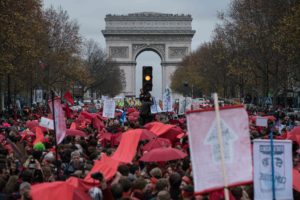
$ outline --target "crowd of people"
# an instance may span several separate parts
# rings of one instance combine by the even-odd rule
[[[81,110],[71,112],[66,121],[67,128],[76,123],[76,128],[86,133],[86,137],[76,136],[66,136],[62,143],[56,146],[55,136],[53,130],[43,129],[43,140],[36,143],[37,127],[32,125],[33,120],[39,120],[42,116],[51,118],[51,114],[47,107],[43,106],[32,109],[27,108],[18,113],[14,112],[1,113],[0,126],[0,199],[19,199],[26,200],[35,198],[31,193],[31,188],[41,183],[60,181],[66,181],[72,177],[83,179],[87,176],[95,164],[101,157],[113,155],[119,144],[118,136],[131,129],[144,128],[145,119],[140,120],[136,117],[128,117],[131,112],[139,112],[138,108],[119,108],[126,112],[125,121],[122,113],[116,115],[115,119],[106,119],[101,117],[101,109],[96,111],[97,119],[101,121],[102,126],[96,126],[92,119],[82,116],[82,112],[88,112],[93,105],[84,105]],[[193,172],[191,166],[191,160],[189,156],[183,159],[157,163],[139,161],[144,152],[142,147],[149,141],[145,140],[139,142],[136,154],[132,162],[119,164],[116,172],[110,179],[106,179],[102,172],[93,173],[94,185],[90,187],[83,187],[88,199],[108,199],[153,200],[183,200],[202,199],[217,200],[224,199],[223,189],[206,194],[195,195],[193,184]],[[256,127],[250,116],[250,139],[267,138],[271,128],[275,134],[275,138],[286,139],[286,134],[299,124],[294,116],[287,116],[280,108],[266,109],[254,107],[248,109],[249,116],[257,115],[265,115],[270,117],[268,128]],[[174,119],[171,113],[153,115],[151,120],[173,125],[179,128],[182,132],[187,133],[185,116]],[[243,200],[253,199],[253,184],[230,188],[230,199]],[[189,155],[188,135],[184,134],[171,140],[172,146]],[[295,167],[299,165],[299,144],[294,140],[293,145],[293,161]],[[294,199],[299,199],[299,191],[294,190]],[[103,137],[104,133],[109,133],[110,137]]]

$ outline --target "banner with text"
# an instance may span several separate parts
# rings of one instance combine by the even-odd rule
[[[166,88],[163,95],[163,112],[171,112],[173,111],[172,96],[172,92],[170,88]]]
[[[293,200],[292,174],[292,142],[289,140],[274,140],[274,145],[273,149],[274,153],[274,160],[275,182],[275,192],[276,200]],[[271,149],[270,140],[264,140],[258,139],[253,141],[254,143],[254,147],[253,151],[254,155],[254,189],[255,199],[258,200],[272,199],[272,174]]]
[[[116,109],[115,101],[111,99],[105,99],[104,102],[103,113],[103,117],[112,118],[116,117],[115,116],[115,107]]]

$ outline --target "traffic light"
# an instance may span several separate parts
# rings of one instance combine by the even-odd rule
[[[152,91],[152,85],[153,87],[152,80],[152,67],[150,66],[143,66],[143,90],[148,91]]]

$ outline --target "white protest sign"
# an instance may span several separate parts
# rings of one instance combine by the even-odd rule
[[[35,101],[38,103],[42,103],[43,101],[43,91],[40,89],[36,90],[35,91]]]
[[[221,132],[223,140],[224,164],[222,166],[221,151],[221,146],[218,139],[218,135],[216,119],[216,114],[213,107],[202,111],[200,110],[187,112],[187,124],[189,136],[189,140],[193,173],[195,183],[194,187],[197,194],[200,194],[208,192],[212,190],[223,189],[225,185],[222,169],[223,167],[226,171],[226,185],[231,186],[238,184],[244,184],[251,183],[253,179],[252,174],[253,169],[252,164],[248,116],[246,111],[243,106],[237,106],[232,108],[220,109],[220,116]]]
[[[104,99],[103,115],[103,117],[112,118],[114,118],[115,114],[115,107],[116,109],[115,101],[111,99],[106,99],[105,101]]]
[[[53,130],[54,129],[54,125],[53,120],[48,118],[42,117],[41,118],[39,125],[46,128]]]
[[[155,114],[158,113],[157,107],[159,106],[155,98],[156,97],[152,97],[152,104],[150,108],[151,110],[151,114]]]
[[[191,110],[192,102],[192,98],[190,97],[186,97],[188,98],[185,98],[179,102],[179,109],[178,113],[179,115],[183,115],[186,111]]]
[[[166,88],[163,95],[163,111],[166,112],[171,112],[173,111],[172,98],[172,92],[170,88]]]
[[[276,200],[293,200],[292,172],[292,142],[289,140],[274,140],[274,160],[275,182],[275,192]],[[254,143],[253,151],[254,159],[254,190],[255,200],[259,200],[272,199],[272,180],[271,149],[270,140],[264,140],[258,139],[253,141]]]
[[[268,118],[264,117],[261,117],[257,116],[256,119],[256,126],[267,127],[268,127]]]

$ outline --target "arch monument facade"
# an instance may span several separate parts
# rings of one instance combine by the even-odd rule
[[[170,86],[171,82],[171,76],[174,72],[182,60],[184,56],[190,53],[192,39],[195,32],[192,28],[192,19],[191,15],[181,15],[146,12],[142,12],[140,13],[134,13],[126,15],[106,15],[105,22],[106,22],[106,26],[102,33],[106,41],[106,51],[109,57],[118,63],[119,67],[124,71],[125,77],[125,86],[123,92],[123,96],[135,96],[136,72],[136,59],[139,54],[148,50],[156,52],[161,57],[162,75],[162,89]]]

